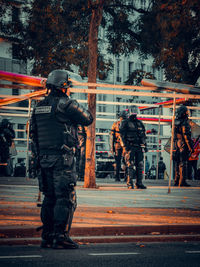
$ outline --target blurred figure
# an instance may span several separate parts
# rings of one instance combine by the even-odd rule
[[[174,186],[190,186],[186,181],[188,172],[187,171],[187,164],[189,156],[189,154],[194,152],[193,149],[193,142],[191,136],[191,127],[189,123],[189,119],[188,118],[189,114],[188,110],[186,106],[183,105],[178,108],[176,117],[175,121],[174,136],[174,148],[175,152],[174,152],[173,156],[175,171],[175,175]]]
[[[10,173],[8,169],[8,163],[10,158],[10,154],[9,149],[12,145],[13,140],[15,137],[15,132],[13,129],[11,124],[8,119],[3,119],[0,125],[0,163],[2,164],[0,167],[0,175],[3,176],[8,176]]]
[[[150,169],[149,170],[149,178],[152,179],[156,179],[156,168],[154,164],[154,161],[153,161]]]
[[[14,176],[17,177],[25,177],[26,175],[26,169],[24,161],[20,161],[22,162],[16,163],[14,171]]]
[[[197,164],[199,159],[200,149],[200,143],[197,143],[195,147],[194,151],[190,156],[188,160],[188,179],[193,180],[192,174],[194,173],[194,180],[197,180],[198,179],[197,174]],[[194,143],[195,143],[195,141],[197,140],[193,139]]]
[[[146,137],[146,133],[145,128],[143,124],[140,120],[137,119],[137,115],[136,113],[132,113],[129,117],[128,119],[122,120],[121,124],[119,128],[124,152],[124,156],[127,168],[127,185],[128,189],[134,189],[133,180],[135,177],[136,181],[135,185],[137,189],[146,189],[146,185],[145,187],[142,182],[144,173],[143,152],[147,152]]]
[[[164,173],[166,169],[166,166],[164,162],[163,163],[163,159],[164,158],[160,157],[160,161],[158,163],[158,179],[164,179]]]
[[[150,164],[148,159],[146,155],[145,157],[145,174],[147,179],[148,177],[148,176]]]
[[[129,111],[125,110],[121,112],[120,111],[119,118],[116,122],[114,122],[111,129],[110,140],[111,152],[113,155],[115,159],[115,181],[120,181],[121,162],[122,158],[122,152],[123,150],[121,144],[121,139],[119,129],[119,127],[122,121],[128,118],[128,112]]]

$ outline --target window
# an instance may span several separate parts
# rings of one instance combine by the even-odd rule
[[[26,138],[25,137],[25,124],[18,124],[17,129],[18,129],[17,134],[17,138],[22,139]],[[24,145],[25,140],[18,140],[18,144],[23,144]]]
[[[121,60],[117,60],[116,63],[116,80],[117,82],[121,82],[121,76],[120,78],[121,74],[120,76],[121,64]]]
[[[139,70],[141,69],[141,64],[140,63],[136,63],[136,69]]]
[[[134,70],[134,62],[128,62],[128,71],[129,77],[131,75]]]
[[[117,105],[116,108],[116,113],[119,114],[120,110],[120,105]],[[116,97],[116,101],[119,102],[121,102],[121,98],[120,97]]]
[[[106,112],[106,105],[104,104],[99,104],[98,107],[98,111],[104,113]],[[106,101],[106,95],[98,95],[98,100],[101,101]],[[104,116],[102,113],[100,116]]]
[[[19,89],[12,89],[12,95],[19,95]]]
[[[144,71],[145,71],[145,64],[141,64],[141,70]]]
[[[12,95],[19,95],[19,89],[13,88],[12,91]],[[16,85],[18,84],[13,82],[13,83],[11,84]]]
[[[146,68],[147,68],[147,72],[150,72],[151,74],[151,66],[147,65]]]

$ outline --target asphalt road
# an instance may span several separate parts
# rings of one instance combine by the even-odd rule
[[[181,188],[173,187],[170,194],[167,193],[166,181],[148,181],[148,188],[145,190],[128,190],[123,182],[119,183],[101,182],[97,189],[93,189],[84,188],[82,183],[79,182],[77,187],[78,203],[78,207],[74,215],[73,223],[70,235],[82,244],[106,242],[136,242],[139,240],[153,242],[157,241],[162,242],[163,238],[167,241],[178,241],[182,240],[193,241],[199,240],[200,212],[200,190],[199,181],[195,181],[191,187],[187,188]],[[40,213],[40,208],[36,204],[38,193],[37,180],[31,180],[21,179],[14,177],[0,179],[0,228],[1,226],[0,241],[1,246],[13,244],[13,238],[19,245],[32,244],[38,244],[40,233],[35,231],[37,226],[41,226]]]
[[[138,243],[116,244],[83,245],[77,250],[62,250],[42,249],[37,246],[29,246],[1,247],[0,254],[0,266],[5,267],[5,266],[14,267],[20,266],[21,267],[35,267],[56,266],[60,267],[64,266],[77,267],[111,267],[109,266],[122,267],[140,266],[147,267],[181,267],[193,267],[200,266],[200,243],[189,243]]]

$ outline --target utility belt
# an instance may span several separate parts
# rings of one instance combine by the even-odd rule
[[[134,147],[132,146],[136,147],[140,147],[141,146],[140,143],[139,143],[128,141],[127,144],[129,146]]]
[[[41,149],[40,150],[40,156],[47,155],[61,155],[71,152],[75,150],[75,147],[70,147],[65,144],[63,144],[60,148],[56,147],[57,148]]]
[[[40,154],[39,152],[40,156],[47,155],[62,155],[63,154],[62,150],[57,148],[58,149],[40,149]]]

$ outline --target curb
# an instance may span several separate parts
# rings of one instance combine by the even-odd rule
[[[96,244],[105,243],[135,243],[156,242],[185,242],[196,241],[200,242],[200,234],[198,235],[159,235],[153,236],[149,235],[143,236],[144,235],[136,236],[105,236],[77,237],[73,238],[74,241],[80,245]],[[23,245],[40,245],[41,241],[41,238],[37,237],[39,238],[6,238],[0,239],[0,246],[4,246]]]
[[[72,227],[70,233],[71,236],[111,236],[132,235],[152,235],[158,234],[162,235],[177,234],[200,234],[200,224],[172,225],[149,225],[127,226],[113,226],[91,227]],[[10,238],[21,237],[19,238],[30,237],[40,237],[41,232],[37,231],[35,227],[11,226],[2,226],[0,230],[0,240],[5,237]]]
[[[71,229],[70,236],[77,242],[81,244],[96,243],[111,243],[134,242],[161,242],[184,241],[200,241],[200,225],[151,225],[153,226],[145,225],[140,226],[110,227],[91,227],[93,228],[85,227],[75,227]],[[41,239],[40,236],[40,232],[36,231],[36,228],[26,227],[3,227],[0,231],[0,245],[17,245],[40,244]]]

